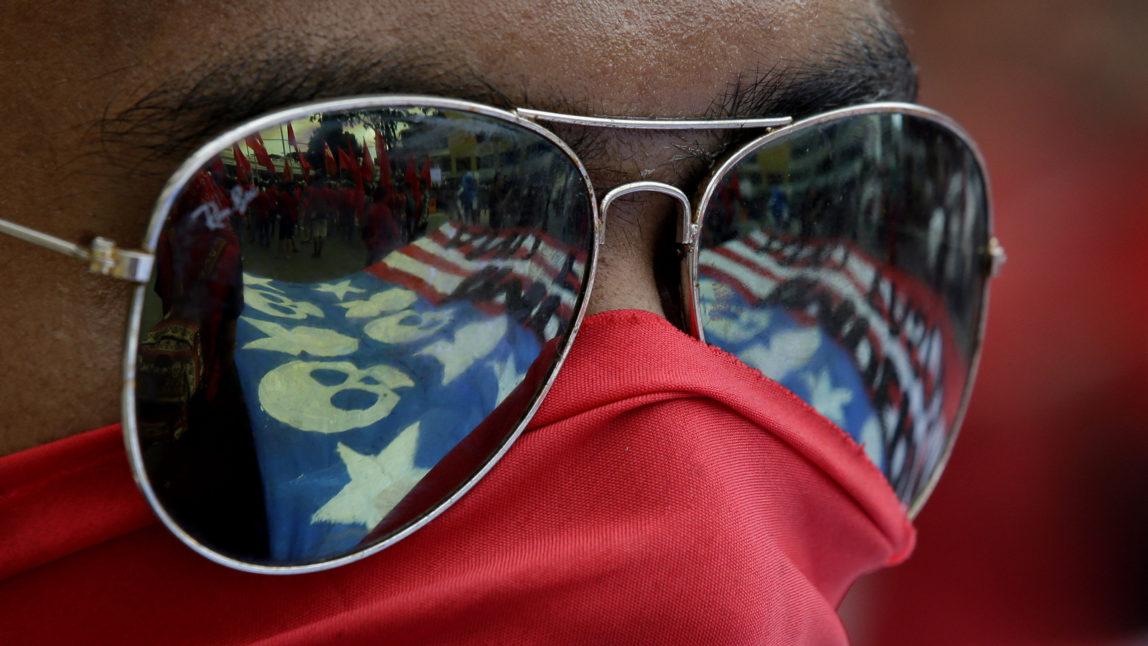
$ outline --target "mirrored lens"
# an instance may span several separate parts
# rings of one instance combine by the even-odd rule
[[[559,347],[576,316],[590,264],[593,207],[583,171],[560,147],[530,128],[493,116],[455,109],[397,106],[298,115],[221,145],[175,194],[164,216],[153,279],[147,288],[137,352],[136,423],[147,481],[165,513],[192,539],[224,557],[260,565],[304,565],[341,558],[386,540],[437,508],[480,470],[521,426],[549,378]]]
[[[937,471],[954,434],[978,348],[988,268],[985,255],[989,233],[985,181],[975,153],[951,128],[923,115],[883,112],[848,116],[801,126],[768,138],[725,171],[705,206],[699,259],[699,317],[706,341],[720,346],[788,388],[858,441],[906,503],[913,503]]]

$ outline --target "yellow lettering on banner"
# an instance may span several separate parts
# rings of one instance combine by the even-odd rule
[[[410,291],[401,289],[390,289],[374,294],[367,300],[352,301],[338,304],[347,310],[346,314],[347,318],[365,318],[374,317],[387,312],[393,312],[407,308],[417,300],[417,295]]]
[[[443,340],[435,341],[417,354],[429,355],[437,359],[442,363],[444,371],[443,384],[449,384],[478,360],[487,356],[503,341],[507,333],[507,320],[505,315],[493,318],[474,322],[466,325],[456,331],[452,341]]]
[[[271,417],[287,425],[301,430],[328,434],[342,432],[371,425],[388,416],[400,399],[392,389],[415,385],[408,376],[394,367],[383,365],[369,367],[361,370],[349,362],[325,362],[291,361],[268,372],[259,383],[258,392],[260,404]],[[347,409],[335,405],[334,399],[340,392],[361,391],[375,398],[371,405],[363,408]],[[339,382],[329,385],[318,380],[315,376],[321,371],[335,373],[339,378]]]
[[[256,349],[280,352],[297,356],[305,353],[318,357],[344,356],[354,353],[359,348],[359,340],[329,329],[299,325],[290,329],[273,322],[247,317],[241,318],[268,336],[250,342],[241,347],[245,350]]]
[[[245,286],[244,293],[244,305],[267,315],[299,321],[308,317],[323,318],[324,314],[321,309],[312,303],[304,301],[297,301],[279,293],[273,292],[263,288],[257,288],[250,286]]]
[[[413,310],[407,310],[377,319],[367,324],[364,328],[364,332],[371,338],[379,342],[391,344],[408,343],[424,339],[436,333],[442,328],[452,322],[454,314],[453,310],[421,312]]]

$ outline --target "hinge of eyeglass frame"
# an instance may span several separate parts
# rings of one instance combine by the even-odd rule
[[[87,248],[0,218],[0,233],[8,234],[25,241],[87,262],[91,272],[135,283],[142,284],[148,282],[154,263],[154,255],[143,251],[119,249],[112,240],[97,236]]]
[[[989,273],[991,277],[996,277],[1007,260],[1007,256],[1003,247],[995,236],[990,238],[986,251],[987,261],[989,265]]]
[[[112,240],[100,237],[96,237],[91,244],[89,255],[89,271],[136,283],[146,283],[150,277],[154,261],[154,255],[140,251],[119,249]]]

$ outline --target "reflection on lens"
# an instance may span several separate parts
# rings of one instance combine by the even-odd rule
[[[156,271],[146,299],[138,351],[137,424],[148,482],[168,516],[195,540],[225,557],[266,565],[312,564],[361,551],[417,521],[460,487],[503,446],[549,376],[555,345],[574,320],[592,241],[592,206],[582,172],[563,150],[533,131],[498,118],[450,109],[396,107],[306,115],[274,125],[220,147],[175,196],[159,239]]]
[[[857,114],[801,127],[766,139],[725,171],[705,207],[699,260],[700,323],[707,341],[720,346],[791,390],[858,441],[908,505],[926,488],[952,438],[975,358],[987,276],[983,256],[989,233],[984,180],[975,154],[952,130],[933,120],[914,114]]]

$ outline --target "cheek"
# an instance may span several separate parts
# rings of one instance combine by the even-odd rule
[[[20,267],[19,279],[6,278],[4,306],[0,308],[0,352],[7,377],[0,380],[0,399],[6,430],[14,435],[0,438],[0,445],[11,441],[16,445],[0,446],[0,453],[41,443],[120,420],[123,343],[132,286],[108,278],[85,274],[85,265],[14,240],[0,242],[0,256],[12,262],[11,267]]]

